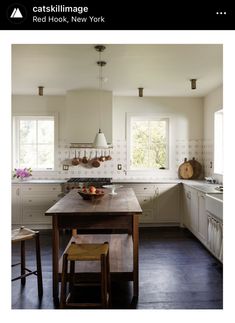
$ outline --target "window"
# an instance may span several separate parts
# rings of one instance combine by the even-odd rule
[[[132,170],[163,169],[167,169],[169,162],[169,148],[168,150],[169,142],[169,119],[165,118],[141,116],[132,116],[129,120],[129,138],[130,160],[130,169]]]
[[[215,112],[214,117],[214,173],[219,174],[223,174],[223,110],[218,110],[220,111]]]
[[[54,116],[18,116],[14,118],[14,137],[15,141],[14,146],[14,167],[24,168],[25,167],[30,167],[34,170],[44,170],[48,169],[53,170],[54,168],[54,151],[55,131],[54,122],[55,124]]]

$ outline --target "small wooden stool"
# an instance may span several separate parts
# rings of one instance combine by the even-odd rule
[[[41,298],[43,294],[42,272],[41,266],[40,245],[39,232],[26,228],[22,226],[18,229],[12,230],[12,236],[11,238],[12,242],[20,242],[21,244],[21,262],[14,264],[12,264],[12,267],[19,265],[21,266],[21,275],[12,279],[12,281],[17,281],[15,280],[21,279],[21,284],[24,285],[26,281],[26,277],[30,276],[31,275],[37,275],[38,295]],[[26,266],[25,255],[25,241],[30,239],[35,239],[36,253],[36,268],[38,268],[34,271],[31,271],[31,270],[25,267]]]
[[[109,253],[109,246],[108,242],[101,244],[76,244],[73,242],[66,251],[63,256],[63,263],[62,274],[61,289],[60,308],[109,308],[111,305],[111,293],[110,276]],[[101,303],[80,303],[70,302],[71,293],[70,293],[74,283],[75,265],[75,261],[100,261],[101,265]],[[68,280],[70,284],[70,292],[66,297],[67,291],[67,284]],[[68,260],[70,263],[70,272],[68,278]],[[89,284],[90,286],[94,284]]]

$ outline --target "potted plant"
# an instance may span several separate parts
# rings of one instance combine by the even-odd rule
[[[32,176],[32,169],[30,168],[19,169],[21,168],[17,169],[14,170],[13,178],[17,178],[23,180],[27,179],[28,177]]]

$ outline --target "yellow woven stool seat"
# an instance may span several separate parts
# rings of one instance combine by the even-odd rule
[[[111,305],[111,291],[110,276],[109,253],[109,245],[107,241],[102,244],[78,244],[72,243],[65,251],[63,258],[63,264],[61,282],[60,308],[109,308]],[[101,298],[99,302],[75,302],[73,299],[73,290],[79,285],[76,280],[75,265],[75,261],[100,261],[100,277],[97,282],[92,281],[93,282],[85,282],[85,285],[90,286],[97,286],[97,283],[100,287],[101,294]],[[67,283],[69,283],[69,292],[67,295]],[[67,271],[70,267],[70,272]]]
[[[100,260],[102,254],[107,255],[109,249],[108,244],[71,244],[67,250],[66,252],[68,256],[67,260],[72,261],[91,261]]]

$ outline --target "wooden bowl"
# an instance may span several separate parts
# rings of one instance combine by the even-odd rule
[[[102,198],[105,194],[104,192],[96,193],[95,194],[79,191],[78,192],[80,196],[83,196],[81,197],[85,200],[90,200]]]

